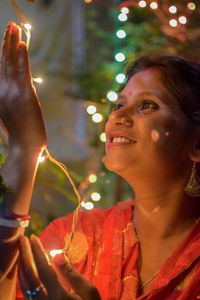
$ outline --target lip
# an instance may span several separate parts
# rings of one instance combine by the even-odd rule
[[[107,147],[112,147],[124,145],[124,146],[127,145],[132,145],[136,143],[136,140],[131,137],[126,133],[120,132],[112,132],[108,134],[107,139],[106,147],[109,148]],[[135,143],[125,142],[118,142],[112,143],[112,139],[115,137],[124,137],[134,142]]]

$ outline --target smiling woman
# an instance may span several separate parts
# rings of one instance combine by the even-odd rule
[[[87,212],[81,211],[70,247],[63,253],[58,254],[53,259],[45,256],[54,249],[65,249],[68,244],[73,221],[73,213],[52,222],[40,235],[40,240],[33,236],[30,245],[28,239],[23,236],[24,230],[23,221],[28,219],[28,212],[37,163],[37,158],[46,144],[46,134],[39,102],[32,84],[27,51],[26,47],[21,41],[19,29],[14,23],[9,23],[2,46],[0,81],[0,115],[3,126],[9,134],[7,159],[1,171],[4,182],[10,187],[3,192],[4,202],[1,207],[0,230],[0,299],[16,299],[17,270],[22,293],[18,290],[17,299],[56,300],[66,299],[109,300],[128,299],[163,300],[168,299],[191,300],[200,298],[200,220],[200,181],[198,175],[198,167],[200,160],[200,66],[183,58],[165,55],[158,57],[145,56],[133,64],[128,72],[128,79],[120,94],[115,110],[110,114],[106,127],[107,139],[105,161],[106,167],[120,175],[130,183],[136,194],[136,199],[121,203],[106,210],[93,209]]]

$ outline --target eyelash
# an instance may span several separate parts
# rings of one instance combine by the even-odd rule
[[[141,104],[140,103],[139,110],[150,109],[157,109],[160,107],[154,102],[149,100],[144,100]],[[115,110],[118,110],[122,108],[120,106],[124,107],[125,105],[125,103],[124,103],[120,102],[122,103],[117,103],[115,107]],[[151,105],[154,107],[150,107],[144,108],[144,104],[145,105],[147,104]]]

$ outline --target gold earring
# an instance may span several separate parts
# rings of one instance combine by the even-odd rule
[[[198,175],[196,166],[196,162],[194,162],[193,165],[190,177],[188,182],[184,190],[186,194],[192,197],[199,197],[200,195],[200,179]]]

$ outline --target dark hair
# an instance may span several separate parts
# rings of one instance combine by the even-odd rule
[[[133,63],[128,69],[127,74],[127,78],[126,83],[135,74],[148,68],[153,67],[157,67],[161,69],[163,76],[162,80],[164,85],[168,90],[177,100],[179,104],[181,109],[188,119],[195,125],[200,127],[200,64],[191,61],[185,58],[177,56],[165,55],[156,56],[146,55],[148,56],[143,56]]]

